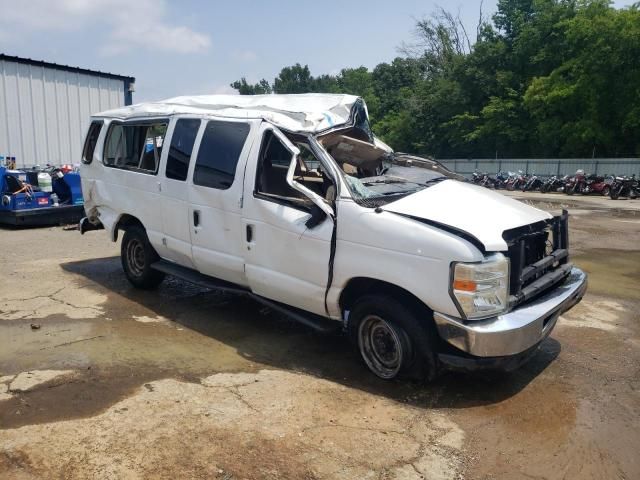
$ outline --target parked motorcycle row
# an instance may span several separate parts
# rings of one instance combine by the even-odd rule
[[[634,199],[640,197],[640,184],[635,174],[631,176],[625,176],[611,175],[603,176],[592,174],[587,174],[581,169],[571,176],[567,175],[560,177],[555,175],[544,179],[534,174],[526,174],[521,171],[515,172],[498,172],[494,177],[485,172],[475,171],[472,175],[471,181],[475,184],[489,188],[510,190],[533,191],[539,191],[543,193],[554,192],[561,192],[569,195],[580,194],[584,195],[591,194],[597,194],[609,197],[614,200],[623,197]]]

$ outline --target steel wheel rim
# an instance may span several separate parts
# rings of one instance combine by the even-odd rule
[[[399,372],[402,366],[403,352],[403,347],[397,332],[390,324],[380,317],[375,315],[367,315],[361,322],[359,328],[358,341],[361,354],[365,362],[372,372],[381,378],[386,379],[394,378]]]
[[[135,276],[141,276],[143,273],[145,265],[145,253],[144,246],[139,239],[133,239],[128,242],[126,249],[127,255],[127,262],[130,272]]]

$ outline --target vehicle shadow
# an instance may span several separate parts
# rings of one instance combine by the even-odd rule
[[[141,307],[180,325],[231,347],[242,357],[252,362],[279,369],[301,372],[422,408],[464,408],[501,402],[517,394],[542,372],[559,354],[561,347],[555,339],[547,338],[535,356],[526,364],[515,372],[477,372],[473,373],[445,372],[436,380],[427,384],[405,381],[388,382],[378,379],[368,371],[344,334],[320,334],[300,324],[289,320],[253,301],[244,297],[223,294],[168,277],[157,290],[149,291],[138,290],[130,286],[121,269],[118,256],[65,263],[61,265],[64,270],[83,277],[90,282],[83,288],[94,288],[109,298],[103,306],[106,316],[113,319],[127,319],[132,317],[131,309]]]

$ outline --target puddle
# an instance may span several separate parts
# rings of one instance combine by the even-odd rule
[[[590,249],[586,253],[571,257],[573,262],[589,274],[589,284],[588,291],[593,294],[633,300],[640,300],[640,251],[624,251],[609,249]]]

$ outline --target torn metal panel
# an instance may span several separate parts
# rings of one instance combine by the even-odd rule
[[[348,124],[351,119],[352,108],[357,101],[364,102],[358,96],[335,94],[318,94],[310,93],[293,95],[254,95],[250,96],[224,95],[181,96],[161,101],[134,105],[98,113],[93,116],[125,119],[129,118],[155,116],[166,116],[174,114],[213,114],[217,116],[233,118],[261,118],[283,129],[294,132],[315,133]]]

